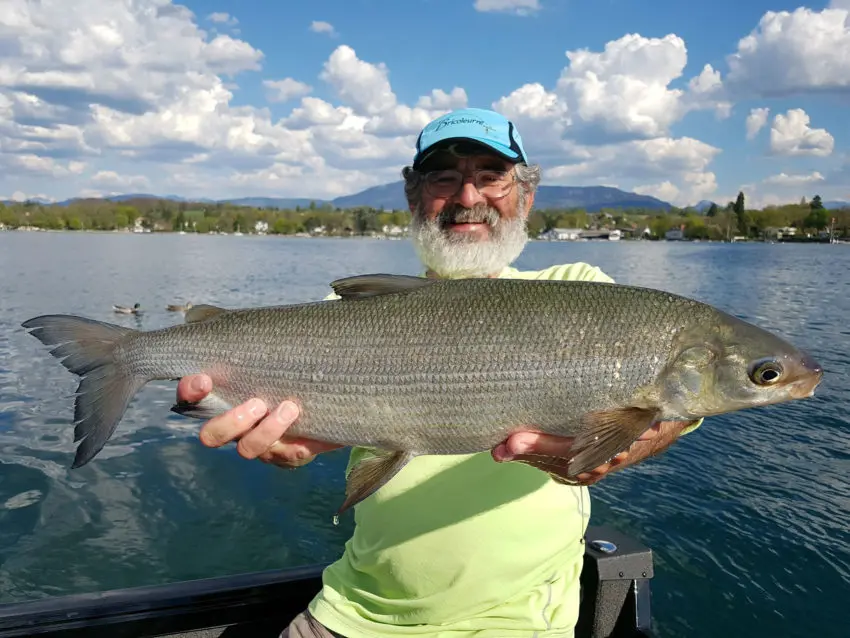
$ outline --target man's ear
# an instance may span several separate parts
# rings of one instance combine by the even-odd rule
[[[527,199],[527,208],[525,212],[528,216],[533,207],[536,191],[533,191],[528,194]]]

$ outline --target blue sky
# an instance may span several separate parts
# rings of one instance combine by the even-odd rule
[[[605,184],[657,196],[682,206],[706,198],[725,203],[742,188],[754,205],[793,201],[819,193],[826,199],[850,199],[850,129],[845,114],[850,103],[850,0],[807,4],[754,0],[746,3],[609,0],[328,0],[306,3],[272,3],[259,1],[67,0],[56,4],[0,1],[0,78],[0,197],[64,197],[132,192],[217,197],[254,195],[332,197],[397,179],[422,124],[449,109],[465,105],[499,109],[518,123],[532,160],[544,166],[544,183],[576,185]]]

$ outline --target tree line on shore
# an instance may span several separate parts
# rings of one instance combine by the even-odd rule
[[[411,213],[406,210],[385,210],[363,207],[340,209],[327,204],[287,209],[257,208],[221,203],[197,203],[148,198],[123,200],[81,199],[65,205],[53,205],[36,202],[0,203],[0,227],[56,230],[122,231],[137,229],[159,232],[178,231],[201,233],[261,232],[270,234],[289,235],[303,233],[336,236],[381,234],[399,234],[410,224]],[[703,213],[687,208],[667,211],[641,208],[605,209],[592,213],[580,208],[534,209],[529,217],[528,232],[533,238],[553,228],[610,229],[617,228],[629,234],[662,239],[670,229],[681,229],[686,239],[730,240],[735,237],[762,238],[769,229],[795,228],[798,235],[814,235],[830,227],[837,237],[850,237],[850,208],[827,210],[818,195],[798,203],[754,209],[747,209],[743,192],[734,201],[721,208],[714,204]]]

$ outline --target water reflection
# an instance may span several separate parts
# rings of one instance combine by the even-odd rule
[[[326,296],[332,279],[367,272],[418,273],[420,268],[408,241],[316,240],[247,237],[0,233],[0,425],[0,602],[281,567],[334,559],[350,533],[350,516],[334,527],[331,516],[343,493],[344,451],[324,455],[304,470],[289,472],[241,459],[232,449],[208,450],[197,442],[198,423],[167,412],[174,398],[174,383],[150,383],[132,404],[114,437],[93,464],[69,472],[74,447],[71,421],[75,380],[18,326],[22,320],[41,313],[70,312],[147,330],[182,322],[182,315],[164,310],[168,303],[213,303],[231,307],[308,301]],[[654,287],[698,298],[778,332],[811,350],[829,371],[815,399],[711,419],[667,454],[594,486],[594,522],[614,525],[652,545],[657,566],[653,589],[653,609],[660,636],[775,635],[837,636],[844,595],[850,588],[850,429],[846,413],[850,331],[847,325],[850,254],[846,246],[811,246],[585,242],[532,244],[517,265],[527,269],[580,260],[598,265],[620,282]],[[147,312],[139,318],[112,313],[112,303],[133,305],[137,300]]]

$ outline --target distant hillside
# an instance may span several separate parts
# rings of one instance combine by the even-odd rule
[[[335,198],[331,203],[335,206],[341,208],[364,206],[388,210],[406,210],[408,206],[404,195],[403,180],[383,185],[372,187],[355,194]]]
[[[611,187],[597,186],[578,187],[562,186],[544,186],[539,186],[535,201],[535,208],[541,209],[548,208],[562,208],[569,207],[582,208],[590,212],[594,212],[604,208],[644,208],[669,210],[672,205],[652,196],[636,194]]]
[[[822,202],[824,208],[832,210],[846,208],[850,208],[850,201],[832,200],[834,201],[826,201]]]
[[[258,208],[307,208],[313,201],[317,207],[327,203],[338,208],[348,208],[361,206],[387,210],[408,209],[403,189],[403,181],[399,181],[369,188],[357,193],[328,200],[298,197],[281,198],[267,197],[249,197],[214,200],[206,198],[189,198],[173,195],[160,196],[146,193],[122,194],[103,198],[110,201],[127,201],[135,199],[162,199],[181,202],[206,203],[227,203]],[[671,208],[670,204],[654,197],[633,193],[610,187],[598,186],[553,186],[541,185],[535,199],[535,207],[539,209],[554,208],[582,208],[590,212],[598,211],[603,208],[645,208],[667,210]],[[73,198],[56,203],[61,206],[66,206],[81,198]]]
[[[699,213],[706,213],[715,203],[709,200],[702,200],[692,207]]]
[[[326,200],[306,198],[282,198],[260,197],[247,197],[243,198],[219,200],[222,203],[228,203],[239,206],[244,206],[256,208],[270,208],[293,209],[297,207],[307,208],[313,201],[317,207],[328,201]]]
[[[357,193],[329,200],[301,197],[247,197],[216,200],[205,198],[190,198],[174,195],[159,195],[144,193],[133,193],[110,196],[103,199],[111,201],[129,201],[135,199],[160,199],[201,204],[229,203],[234,205],[261,208],[291,209],[296,207],[307,208],[313,201],[317,207],[326,204],[339,208],[348,208],[361,206],[387,210],[407,210],[403,189],[403,180],[387,184],[371,187]],[[671,208],[671,204],[654,197],[603,186],[560,186],[540,185],[535,200],[535,209],[558,208],[582,208],[590,212],[596,212],[603,208],[641,208],[667,210]],[[832,200],[823,202],[824,207],[832,210],[850,207],[849,201]],[[702,200],[689,208],[705,214],[713,203],[708,200]],[[71,198],[54,204],[61,206],[66,206],[83,198]],[[50,201],[34,198],[31,202],[51,205]],[[0,199],[0,203],[11,204],[16,202]]]
[[[538,189],[535,199],[535,208],[541,209],[550,208],[582,208],[591,212],[606,208],[621,208],[638,207],[667,210],[671,208],[670,204],[650,196],[637,194],[610,187],[597,186],[579,187],[542,185]],[[406,209],[407,205],[403,189],[403,180],[392,183],[373,187],[356,194],[340,197],[331,201],[333,205],[341,208],[361,206],[389,209]]]

